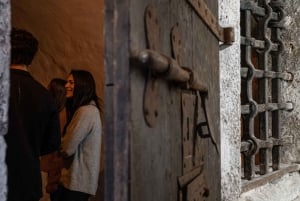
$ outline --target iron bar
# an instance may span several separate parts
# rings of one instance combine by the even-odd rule
[[[276,78],[281,79],[287,81],[292,81],[293,77],[292,73],[288,72],[281,72],[271,71],[267,71],[256,69],[255,69],[253,73],[255,78]],[[244,67],[242,67],[241,70],[241,77],[243,78],[247,78],[249,72],[248,68]]]
[[[247,98],[249,103],[255,107],[256,103],[254,99],[252,94],[253,88],[252,82],[254,78],[253,73],[252,73],[255,69],[255,67],[251,60],[252,54],[252,46],[248,45],[244,47],[245,49],[245,59],[246,65],[250,72],[248,77],[246,90],[247,92]],[[258,150],[254,150],[252,155],[245,155],[244,162],[244,175],[246,179],[250,179],[254,176],[255,172],[254,170],[255,162],[255,157],[254,153]],[[247,130],[245,137],[247,139],[255,142],[254,129],[254,119],[257,114],[257,112],[253,110],[250,114],[245,125],[245,129]],[[251,30],[251,11],[249,10],[245,10],[244,12],[245,34],[246,39],[247,38],[251,38],[252,37]]]
[[[241,40],[240,44],[243,45],[249,45],[253,47],[253,48],[260,49],[264,49],[266,45],[265,42],[265,41],[253,38],[254,37],[250,38],[246,38],[242,36],[241,35]],[[272,42],[271,47],[271,51],[278,51],[278,44],[273,44]]]
[[[272,25],[271,34],[271,39],[273,42],[278,44],[279,48],[280,49],[276,52],[272,52],[272,63],[271,65],[273,70],[278,72],[283,70],[281,64],[280,66],[281,60],[281,55],[283,51],[284,47],[283,43],[280,36],[281,36],[281,30],[282,22],[284,17],[283,6],[284,5],[282,1],[274,0],[272,0],[270,4],[270,5],[274,11],[278,12],[278,13],[280,17],[278,20],[272,22],[271,27]],[[272,137],[277,139],[281,139],[280,128],[281,130],[281,114],[278,110],[272,114],[273,123],[272,121]],[[280,89],[281,81],[278,79],[274,79],[272,82],[272,101],[276,101],[277,102],[281,101],[281,87]],[[272,164],[273,170],[278,170],[280,167],[280,146],[274,146],[272,150]]]
[[[251,105],[253,107],[252,105],[248,104],[244,105],[241,106],[241,113],[244,115],[249,114],[254,110],[256,111],[254,112],[260,113],[268,111],[272,112],[273,111],[283,110],[287,111],[291,111],[293,108],[294,107],[292,103],[290,102],[288,102],[284,103],[275,103],[257,104],[256,107],[251,109]]]

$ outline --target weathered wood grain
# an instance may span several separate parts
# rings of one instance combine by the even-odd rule
[[[105,78],[106,76],[105,85],[105,101],[106,105],[105,110],[105,165],[105,200],[114,201],[124,201],[129,200],[128,195],[128,186],[129,166],[128,162],[129,156],[129,78],[129,58],[128,45],[129,40],[128,35],[129,29],[128,0],[119,1],[115,0],[105,0]]]

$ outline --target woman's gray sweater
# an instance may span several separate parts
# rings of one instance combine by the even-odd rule
[[[101,126],[100,113],[94,102],[91,102],[89,105],[81,106],[75,113],[71,121],[66,130],[66,132],[62,139],[61,150],[64,155],[68,156],[73,158],[73,159],[69,168],[64,168],[62,171],[61,181],[64,187],[70,190],[82,192],[90,194],[95,195],[97,189],[98,183],[98,178],[100,165],[101,141]]]

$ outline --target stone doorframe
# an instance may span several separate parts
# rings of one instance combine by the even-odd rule
[[[3,136],[6,134],[8,126],[8,108],[9,86],[9,66],[10,40],[9,36],[11,25],[11,20],[10,13],[11,15],[10,6],[10,0],[0,0],[0,179],[0,201],[6,201],[6,194],[7,190],[6,183],[6,170],[5,159],[6,145]]]

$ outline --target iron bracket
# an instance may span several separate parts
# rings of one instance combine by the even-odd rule
[[[234,41],[235,40],[234,29],[233,27],[226,27],[224,28],[220,26],[217,19],[207,5],[204,0],[187,0],[202,20],[209,29],[218,40],[224,43],[224,45],[231,45]]]
[[[143,107],[144,117],[146,122],[149,127],[154,127],[158,117],[158,103],[157,99],[158,93],[158,81],[151,68],[147,68],[147,77],[145,83],[143,102]],[[148,5],[146,9],[145,10],[145,19],[144,17],[145,23],[147,44],[149,49],[155,51],[157,51],[159,47],[159,40],[160,30],[159,23],[156,11],[152,5]]]

